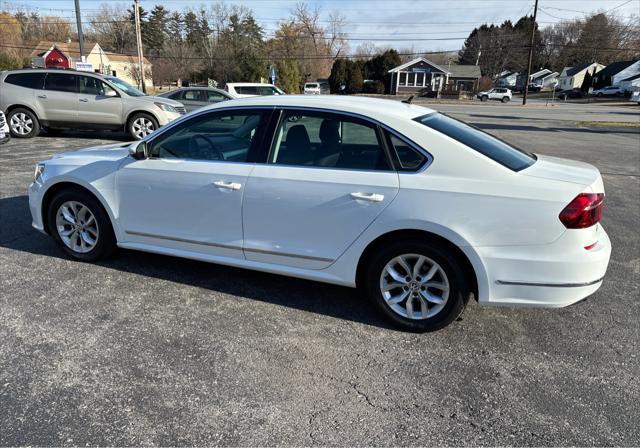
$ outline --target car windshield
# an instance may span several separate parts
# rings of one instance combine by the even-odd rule
[[[426,126],[442,133],[514,171],[519,171],[528,167],[535,163],[536,159],[535,155],[516,148],[505,142],[473,126],[467,124],[461,121],[440,113],[431,113],[426,115],[415,118],[414,120]]]
[[[128,95],[134,97],[146,96],[147,95],[136,88],[116,77],[106,77],[103,79],[106,79]]]

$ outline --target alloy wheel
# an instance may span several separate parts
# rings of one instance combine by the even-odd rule
[[[150,134],[155,130],[154,123],[150,119],[143,117],[139,117],[133,121],[132,126],[132,131],[136,138],[140,139],[145,137]]]
[[[446,304],[449,296],[449,282],[446,274],[442,267],[432,259],[420,254],[404,254],[394,258],[387,263],[382,271],[380,278],[380,291],[388,307],[402,317],[414,320],[421,320],[430,318],[442,311]]]
[[[76,201],[67,201],[60,206],[56,214],[56,226],[58,234],[63,243],[71,250],[78,253],[85,253],[89,252],[96,246],[99,236],[99,230],[97,221],[95,217],[88,207],[81,203]]]
[[[23,112],[19,112],[11,116],[10,123],[11,129],[14,133],[22,136],[27,135],[32,132],[34,124],[32,118]]]

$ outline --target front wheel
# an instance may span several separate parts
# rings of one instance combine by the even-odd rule
[[[439,245],[417,240],[393,243],[387,246],[374,256],[368,266],[364,280],[366,295],[386,319],[395,325],[405,330],[417,332],[435,331],[444,327],[459,317],[463,311],[471,293],[463,265],[450,250]]]
[[[53,237],[67,254],[76,259],[84,261],[95,261],[107,257],[113,253],[116,247],[115,238],[108,215],[98,200],[89,193],[81,190],[71,189],[62,191],[55,196],[48,209],[48,228]]]
[[[8,113],[7,119],[11,134],[17,138],[31,138],[37,136],[40,131],[40,125],[37,117],[30,110],[23,108],[17,108]]]
[[[128,132],[134,139],[138,140],[142,139],[156,130],[159,126],[157,120],[152,116],[148,114],[142,113],[138,113],[131,117],[128,123]]]

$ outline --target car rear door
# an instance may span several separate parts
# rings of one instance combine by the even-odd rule
[[[48,72],[45,78],[44,87],[42,91],[36,92],[36,100],[44,114],[43,119],[50,125],[72,126],[78,121],[78,115],[77,74],[66,72]]]
[[[138,160],[130,159],[119,170],[116,178],[119,209],[118,213],[120,227],[125,236],[126,247],[141,248],[160,247],[171,250],[222,257],[243,258],[242,245],[242,200],[248,176],[254,166],[253,161],[262,141],[263,125],[272,109],[239,109],[214,111],[193,117],[158,134],[148,142],[149,158]]]
[[[119,94],[112,88],[96,77],[84,75],[78,75],[78,122],[93,125],[109,127],[117,127],[124,124],[122,113],[122,100]]]
[[[335,261],[396,197],[399,187],[398,175],[391,167],[380,129],[370,122],[339,113],[333,113],[285,109],[280,118],[266,163],[256,165],[247,182],[243,207],[244,247],[245,257],[250,260],[311,269],[322,269]]]

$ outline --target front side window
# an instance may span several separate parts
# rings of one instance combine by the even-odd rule
[[[185,100],[192,101],[201,101],[200,92],[199,90],[188,90],[184,92],[184,95],[183,99]]]
[[[258,95],[258,91],[256,86],[239,86],[235,87],[235,89],[238,94],[253,95]]]
[[[76,92],[76,80],[77,76],[75,74],[61,73],[47,73],[45,81],[45,90],[68,92]]]
[[[535,155],[516,148],[501,140],[475,127],[443,114],[437,113],[432,113],[413,119],[426,126],[442,133],[514,171],[519,171],[528,167],[535,163],[536,159]]]
[[[244,162],[249,161],[249,154],[256,137],[264,112],[260,111],[246,111],[220,111],[195,117],[179,124],[161,134],[149,143],[149,155],[156,158],[219,161]]]
[[[268,163],[286,165],[364,170],[391,170],[386,153],[380,143],[376,126],[365,121],[339,114],[318,112],[285,111],[278,127]]]
[[[129,84],[118,78],[114,76],[110,77],[106,77],[105,79],[112,83],[121,90],[128,95],[134,97],[147,96],[145,94]]]
[[[4,82],[22,87],[34,89],[42,89],[43,87],[45,72],[34,72],[30,73],[18,73],[10,74],[5,78]]]

